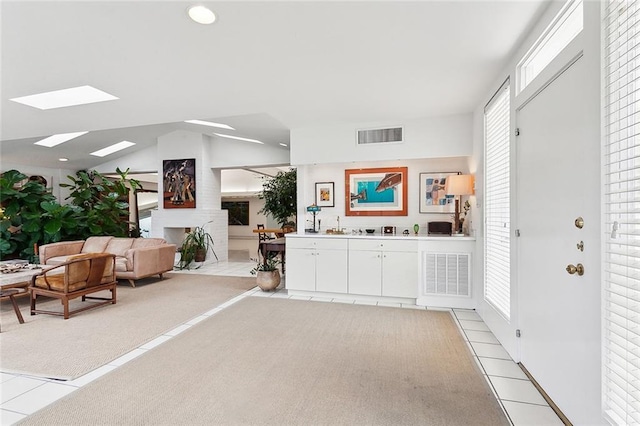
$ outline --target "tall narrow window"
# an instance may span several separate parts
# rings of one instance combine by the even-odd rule
[[[510,319],[510,181],[510,87],[508,79],[486,107],[484,116],[485,126],[485,194],[485,274],[484,278],[485,300],[499,311],[506,319]]]
[[[603,404],[605,415],[612,424],[640,424],[640,107],[640,34],[639,30],[640,10],[640,0],[607,0],[602,26],[604,53],[603,63],[604,101],[603,174],[605,210],[604,216],[605,244],[603,259],[604,278],[603,283]]]

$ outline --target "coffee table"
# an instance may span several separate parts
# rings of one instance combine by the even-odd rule
[[[42,265],[38,265],[38,267],[31,269],[26,269],[11,273],[0,273],[0,290],[5,290],[15,288],[24,288],[28,287],[31,282],[32,277],[38,273],[42,272]]]
[[[24,324],[24,319],[18,306],[15,299],[15,295],[23,293],[23,294],[27,294],[26,289],[18,288],[10,288],[12,289],[0,290],[0,298],[8,297],[12,304],[17,317],[20,324]]]

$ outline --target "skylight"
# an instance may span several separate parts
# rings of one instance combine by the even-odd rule
[[[213,127],[221,128],[229,130],[234,130],[236,129],[228,125],[219,123],[211,122],[200,120],[186,120],[185,122],[187,123],[206,126]]]
[[[135,143],[127,141],[123,141],[91,153],[91,155],[100,157],[104,157],[111,154],[129,147],[135,145]]]
[[[36,142],[34,144],[47,147],[53,147],[85,134],[89,132],[85,131],[80,131],[82,132],[77,132],[61,134],[56,134]]]
[[[32,95],[10,99],[12,101],[43,110],[100,102],[120,99],[110,94],[102,91],[91,86],[86,85],[72,88],[48,92]]]
[[[237,140],[244,141],[261,144],[264,144],[264,142],[258,141],[260,140],[246,138],[223,134],[215,133],[213,134],[220,137],[227,138]]]

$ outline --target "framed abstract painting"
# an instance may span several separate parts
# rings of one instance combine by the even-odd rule
[[[407,216],[407,167],[392,167],[390,168],[377,168],[345,170],[345,216]]]
[[[454,196],[445,194],[445,189],[447,178],[452,175],[458,175],[460,172],[435,172],[431,173],[420,173],[419,192],[419,213],[454,213],[455,204],[455,200]]]

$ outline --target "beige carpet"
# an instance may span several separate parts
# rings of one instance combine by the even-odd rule
[[[509,425],[507,420],[467,349],[449,313],[256,297],[248,297],[176,337],[27,418],[24,425],[144,424],[155,425],[478,425]]]
[[[63,379],[75,378],[103,365],[181,324],[207,311],[255,286],[255,278],[245,278],[179,274],[166,274],[164,281],[154,277],[138,281],[136,289],[122,283],[117,289],[117,303],[82,312],[66,320],[59,316],[41,314],[29,316],[29,297],[18,298],[25,323],[19,324],[9,301],[2,301],[0,344],[0,370],[7,372],[24,373],[39,376]],[[50,299],[44,303],[38,303],[38,307],[63,311],[59,301]],[[89,303],[77,299],[74,303]]]

